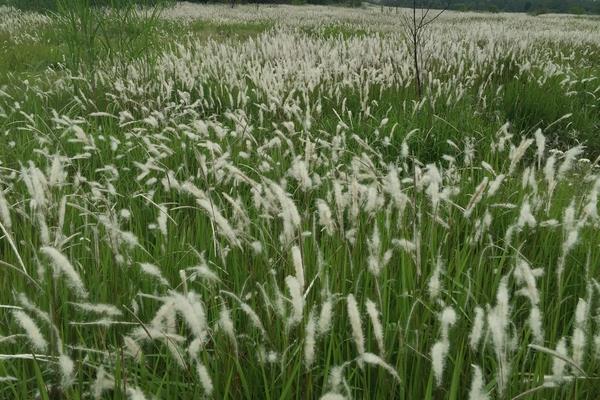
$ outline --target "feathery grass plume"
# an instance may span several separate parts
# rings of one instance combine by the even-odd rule
[[[470,218],[472,213],[477,205],[483,197],[485,190],[488,186],[489,178],[485,176],[480,183],[476,188],[463,214],[465,218]]]
[[[442,311],[440,320],[441,322],[441,328],[442,338],[448,338],[448,334],[449,328],[455,324],[457,318],[456,313],[452,307],[447,307]]]
[[[319,224],[324,228],[325,232],[332,236],[335,230],[335,222],[334,222],[331,210],[328,205],[324,200],[318,199],[317,198],[316,202],[319,220]]]
[[[75,372],[74,363],[70,357],[65,354],[61,354],[59,357],[59,366],[61,377],[61,387],[65,389],[70,387],[73,385],[75,378]]]
[[[473,376],[469,392],[469,400],[488,400],[489,396],[485,390],[485,384],[483,380],[483,375],[481,370],[479,366],[473,364]]]
[[[535,140],[537,149],[536,154],[538,162],[538,169],[541,168],[541,162],[544,156],[545,147],[546,139],[542,132],[543,131],[539,128],[535,131],[534,136]]]
[[[45,353],[48,347],[48,343],[42,334],[39,328],[32,318],[24,312],[19,310],[12,310],[13,316],[19,325],[26,331],[27,337],[36,352]]]
[[[61,338],[61,334],[55,323],[53,321],[49,313],[42,310],[31,302],[23,292],[17,294],[16,299],[18,303],[22,306],[24,310],[34,314],[37,318],[47,324],[52,330],[54,335],[53,337],[58,354],[63,352],[63,343]]]
[[[556,166],[556,155],[551,155],[546,161],[543,171],[544,177],[547,183],[548,187],[548,193],[550,197],[552,191],[553,191],[556,184],[555,172]]]
[[[578,156],[584,151],[584,147],[581,145],[572,148],[568,150],[564,153],[563,161],[559,167],[557,173],[557,178],[559,181],[563,179],[568,172],[572,169],[573,163]]]
[[[431,353],[432,366],[434,374],[436,384],[439,388],[443,381],[443,374],[446,360],[449,349],[449,341],[443,339],[437,342],[432,346]]]
[[[167,208],[163,205],[160,205],[157,220],[157,225],[162,235],[166,237],[168,234],[168,229],[167,225],[168,219],[168,212]]]
[[[49,246],[51,243],[50,235],[50,231],[47,224],[45,214],[39,210],[35,211],[36,222],[38,226],[39,230],[40,241],[43,246]]]
[[[341,394],[333,392],[328,392],[321,397],[320,400],[346,400],[346,397]]]
[[[379,366],[383,368],[392,375],[399,384],[401,380],[397,372],[391,365],[387,363],[380,357],[372,353],[365,352],[359,356],[359,359],[368,364]]]
[[[292,309],[292,313],[288,321],[289,326],[292,327],[296,325],[302,321],[303,316],[304,300],[301,289],[301,286],[296,277],[289,275],[285,278],[286,287],[287,286],[291,297]]]
[[[524,285],[517,293],[528,298],[532,305],[536,305],[539,304],[539,293],[537,288],[536,279],[540,277],[544,274],[544,270],[540,268],[532,269],[525,259],[519,258],[517,261],[516,266],[513,272],[513,275],[517,284]]]
[[[484,321],[484,311],[481,307],[477,306],[475,308],[475,315],[472,329],[469,335],[469,345],[473,351],[476,351],[479,344],[483,335],[485,319]]]
[[[281,213],[281,217],[283,221],[283,231],[280,238],[283,244],[291,243],[295,237],[296,233],[300,226],[301,220],[300,215],[294,202],[290,198],[285,190],[280,186],[274,182],[270,182],[270,188],[280,204]]]
[[[428,164],[426,170],[425,174],[422,181],[426,187],[425,192],[431,202],[431,206],[433,210],[437,213],[439,203],[441,199],[440,194],[441,190],[440,190],[443,185],[443,178],[435,164]]]
[[[596,334],[593,338],[594,356],[596,360],[600,360],[600,334]],[[0,341],[1,343],[1,339]]]
[[[378,277],[381,271],[382,266],[379,259],[379,254],[381,250],[381,243],[378,226],[375,224],[373,229],[373,233],[371,238],[367,240],[368,249],[369,253],[368,260],[368,268],[371,273],[376,277]]]
[[[541,311],[537,305],[533,305],[531,309],[528,319],[528,324],[530,328],[536,344],[542,344],[544,340],[544,335],[542,317]]]
[[[301,189],[306,192],[311,188],[313,183],[309,173],[308,167],[306,162],[298,157],[292,162],[292,165],[288,171],[289,175],[291,176],[298,182]]]
[[[214,388],[212,380],[205,365],[199,362],[196,363],[196,368],[199,379],[204,391],[207,396],[211,396],[213,392]]]
[[[163,330],[167,333],[174,333],[176,328],[176,316],[174,300],[168,297],[163,299],[164,304],[160,306],[156,313],[151,322],[152,327],[159,330]]]
[[[580,298],[577,305],[575,313],[575,326],[571,340],[572,355],[572,359],[575,364],[581,368],[583,366],[584,354],[587,344],[586,334],[588,315],[588,305],[586,301]],[[574,374],[580,374],[580,370],[574,369]]]
[[[497,192],[501,186],[506,177],[506,175],[502,174],[498,174],[494,179],[489,185],[488,187],[487,196],[488,198],[494,196]]]
[[[30,205],[33,210],[45,210],[47,203],[46,195],[47,187],[46,180],[42,172],[30,162],[30,167],[28,168],[21,166],[21,177],[26,186],[31,198]]]
[[[219,229],[219,233],[223,235],[231,244],[237,247],[241,247],[241,243],[236,232],[233,229],[225,217],[221,213],[217,207],[216,203],[214,203],[206,193],[198,188],[192,183],[188,181],[181,185],[180,190],[186,193],[193,195],[196,199],[196,203],[204,210],[206,214],[216,225]]]
[[[396,247],[407,253],[409,253],[411,256],[416,252],[417,248],[416,244],[414,242],[407,239],[401,238],[403,239],[392,239],[392,244]]]
[[[366,309],[368,314],[370,318],[374,333],[377,343],[380,355],[384,356],[385,352],[384,339],[383,327],[380,320],[379,310],[377,309],[377,305],[369,299],[367,299],[366,304]]]
[[[527,139],[523,138],[519,145],[515,148],[516,147],[511,147],[509,156],[510,162],[509,170],[508,175],[512,175],[516,168],[516,167],[521,160],[525,154],[530,145],[533,143],[533,139]]]
[[[555,352],[562,357],[553,357],[552,370],[552,378],[555,383],[559,383],[563,381],[565,377],[565,372],[566,362],[564,358],[568,357],[567,347],[566,343],[566,339],[563,337],[558,341]]]
[[[110,317],[117,317],[122,315],[122,312],[118,308],[113,305],[109,304],[105,304],[95,303],[97,304],[89,303],[84,303],[68,302],[72,305],[81,310],[85,312],[99,314],[103,314]]]
[[[113,389],[115,385],[114,379],[110,375],[105,372],[104,366],[101,365],[97,370],[96,374],[96,378],[91,388],[92,395],[95,400],[100,400],[104,392]]]
[[[325,335],[331,329],[332,321],[333,301],[331,297],[332,296],[328,296],[326,300],[322,304],[318,322],[317,329],[318,335],[321,336]]]
[[[62,275],[66,278],[68,285],[80,298],[88,298],[88,293],[79,275],[75,270],[73,266],[67,258],[60,251],[53,247],[45,246],[40,249],[40,252],[48,257],[52,261],[53,269],[53,274],[56,278]]]
[[[254,326],[256,328],[260,331],[263,336],[265,336],[266,332],[262,323],[257,313],[246,303],[238,299],[239,303],[240,301],[240,306],[243,312],[247,315]]]
[[[518,258],[513,275],[517,284],[524,286],[517,291],[517,294],[527,297],[530,302],[532,307],[529,314],[528,323],[534,338],[534,342],[542,345],[544,336],[543,330],[542,317],[540,310],[538,306],[539,302],[539,294],[536,283],[536,279],[544,274],[543,269],[531,269],[528,263],[524,259]]]
[[[316,332],[316,318],[313,310],[311,310],[309,314],[305,329],[304,352],[304,362],[307,369],[310,369],[313,364],[315,360]]]
[[[367,239],[367,243],[369,255],[368,258],[368,269],[375,277],[379,276],[383,268],[385,268],[391,259],[393,252],[390,248],[381,255],[382,248],[379,229],[376,223],[373,230],[372,238]]]
[[[364,337],[363,332],[361,318],[359,309],[355,298],[353,294],[349,294],[347,297],[347,309],[349,320],[351,325],[353,338],[357,349],[358,353],[362,355],[365,351]]]
[[[219,315],[219,326],[228,337],[234,347],[236,355],[238,351],[237,340],[235,332],[235,328],[233,320],[231,319],[231,315],[229,310],[223,301]]]
[[[167,336],[163,335],[158,337],[158,338],[166,347],[170,354],[173,359],[177,364],[177,366],[183,370],[187,368],[187,364],[184,358],[184,353],[183,349],[179,345],[179,344],[172,340]]]
[[[436,261],[435,267],[432,273],[431,277],[428,282],[428,290],[430,298],[433,300],[437,299],[440,294],[441,290],[441,285],[440,276],[444,268],[444,264],[442,259],[440,255],[438,254]]]
[[[125,348],[125,353],[137,362],[141,362],[143,353],[141,346],[137,342],[137,341],[129,336],[123,336],[123,341]]]
[[[557,264],[556,272],[559,284],[561,284],[567,256],[571,250],[575,247],[579,240],[579,231],[577,226],[566,232],[566,237],[561,246],[561,252]]]
[[[170,291],[169,295],[173,302],[175,309],[181,316],[195,337],[199,339],[204,339],[206,335],[207,325],[204,308],[197,295],[193,292],[189,292],[187,296],[182,295],[174,291]]]
[[[531,212],[531,206],[528,199],[524,199],[521,207],[519,216],[516,225],[519,230],[527,226],[531,228],[536,228],[537,222],[535,218]]]
[[[128,399],[131,400],[145,400],[147,399],[144,393],[140,388],[136,387],[128,387],[127,390]]]
[[[296,278],[300,287],[301,293],[304,293],[305,282],[304,269],[301,252],[298,246],[294,245],[291,250],[292,254],[292,257],[295,273]]]
[[[433,345],[431,351],[432,366],[437,386],[441,386],[443,378],[443,373],[445,366],[446,360],[449,350],[450,343],[449,340],[449,328],[455,324],[457,316],[453,308],[451,307],[445,307],[440,316],[441,328],[441,335],[440,340]]]
[[[10,212],[9,205],[5,197],[4,192],[0,186],[0,221],[6,230],[10,231],[12,226],[12,222]]]
[[[488,312],[487,317],[488,328],[491,333],[493,347],[499,365],[497,383],[498,381],[498,392],[501,397],[507,385],[510,373],[510,363],[508,357],[509,344],[508,329],[510,321],[510,310],[508,286],[508,276],[504,276],[501,280],[497,291],[496,300],[496,305]]]
[[[149,263],[139,263],[140,268],[143,273],[157,280],[161,284],[165,286],[169,286],[169,282],[165,279],[160,271],[159,267],[153,264]]]
[[[207,265],[206,261],[202,260],[200,265],[192,267],[187,268],[184,270],[191,273],[188,278],[192,283],[198,278],[204,279],[206,281],[210,283],[217,283],[221,281],[218,275],[212,270]]]

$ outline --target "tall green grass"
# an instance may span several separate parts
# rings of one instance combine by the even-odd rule
[[[217,71],[208,71],[183,84],[205,49],[192,39],[177,58],[173,75],[165,75],[154,45],[160,40],[179,41],[182,30],[166,29],[155,8],[141,11],[131,4],[105,12],[82,0],[73,9],[63,2],[52,27],[64,39],[65,69],[54,72],[16,58],[15,65],[35,73],[31,81],[8,76],[0,101],[0,188],[8,203],[12,226],[0,235],[0,355],[24,354],[32,359],[0,359],[0,375],[19,378],[0,386],[0,398],[78,399],[92,397],[94,384],[102,370],[112,377],[112,387],[100,398],[131,399],[136,387],[158,398],[203,398],[207,390],[194,367],[205,364],[212,378],[213,398],[254,399],[317,399],[331,390],[331,375],[338,366],[354,399],[467,399],[475,364],[485,376],[484,391],[497,395],[499,362],[488,330],[486,346],[470,349],[469,338],[478,305],[487,312],[498,303],[497,294],[504,277],[511,295],[509,332],[514,338],[508,388],[498,399],[513,399],[535,388],[525,399],[592,399],[600,391],[600,361],[593,355],[598,301],[595,284],[600,264],[598,221],[581,224],[578,245],[568,253],[567,266],[559,282],[555,269],[571,225],[567,213],[582,221],[597,178],[594,164],[576,161],[551,195],[533,143],[511,173],[508,144],[518,145],[544,127],[549,142],[539,158],[545,163],[554,144],[566,149],[572,142],[592,138],[594,103],[568,95],[556,79],[540,85],[535,76],[514,81],[515,66],[507,62],[506,72],[489,90],[490,101],[483,105],[475,88],[467,88],[461,101],[426,103],[415,112],[413,89],[322,81],[308,92],[278,91],[281,101],[273,110],[258,107],[271,99],[247,74],[233,84]],[[535,280],[543,310],[544,346],[554,348],[563,336],[571,347],[579,299],[587,299],[585,374],[555,387],[543,387],[557,357],[529,346],[533,333],[527,325],[531,305],[514,273],[520,259],[545,272]],[[175,335],[192,338],[183,314],[176,318],[172,340],[140,338],[143,353],[138,359],[130,354],[125,338],[136,327],[148,330],[161,303],[172,293],[197,293],[208,321],[207,339],[194,359]],[[72,304],[83,301],[43,253],[43,230],[27,177],[36,175],[30,160],[51,183],[43,192],[49,204],[43,211],[49,234],[80,275],[93,303],[117,306],[123,325],[84,325],[104,318]],[[211,46],[241,46],[234,34],[260,41],[263,47],[281,46],[282,32],[270,31],[256,39],[270,24],[193,24],[202,41],[215,34],[225,37]],[[300,249],[307,289],[301,322],[295,327],[277,313],[278,299],[289,314],[291,304],[285,278],[296,274],[291,245]],[[291,244],[279,240],[290,204],[256,205],[272,196],[268,191],[254,193],[251,182],[280,184],[301,216]],[[449,351],[441,385],[436,385],[430,351],[441,335],[440,315],[446,306],[454,308],[458,321],[449,329]],[[384,369],[361,361],[349,322],[348,297],[351,293],[358,301],[366,351],[379,354],[400,378],[399,382]],[[37,354],[25,337],[4,338],[23,331],[8,307],[20,307],[34,317],[49,343],[49,354]],[[326,300],[332,300],[332,329],[315,342],[315,361],[308,367],[304,351],[311,315],[320,313]],[[139,64],[146,68],[138,97],[120,98],[115,88]],[[536,227],[524,226],[507,242],[506,230],[519,219],[522,204],[536,204]],[[497,194],[485,196],[465,215],[484,178],[491,180],[501,173],[508,175]],[[60,355],[59,338],[74,363],[76,378],[66,386],[55,358]],[[449,200],[433,206],[431,162],[440,168]],[[194,182],[210,199],[210,212],[202,209],[193,193],[176,189],[174,180]],[[338,41],[341,46],[356,37],[333,26],[299,38],[322,34],[323,43]],[[199,264],[218,275],[219,281],[183,279],[180,271]],[[291,168],[299,160],[307,160],[315,185],[305,189]],[[381,320],[384,352],[379,347],[375,325],[365,311],[367,301],[375,302]],[[399,174],[406,208],[397,206],[388,176],[391,167]],[[240,247],[222,234],[215,210],[236,226]],[[330,233],[320,223],[319,199],[331,205],[335,227]],[[381,258],[388,248],[394,251],[379,277],[370,272],[370,257]],[[230,311],[235,330],[235,342],[225,334],[220,318],[224,306]],[[129,248],[114,237],[120,230],[133,233],[141,245]],[[140,269],[139,262],[154,262],[168,285]],[[370,210],[366,198],[354,199],[354,193],[369,189],[381,197]],[[257,312],[266,332],[262,335],[243,308],[241,302]],[[351,197],[348,206],[335,205],[335,184]],[[46,322],[19,298],[21,292],[49,316]],[[480,239],[470,243],[487,213],[494,218]],[[282,52],[279,59],[258,58],[260,66],[286,61],[297,55]],[[402,250],[393,239],[407,239],[419,250]],[[161,78],[171,89],[169,98],[153,85]],[[155,226],[167,210],[166,233]],[[438,272],[440,292],[432,296],[432,281]],[[309,105],[313,114],[310,128],[303,125]],[[491,147],[510,135],[503,152]],[[247,101],[242,108],[237,99],[243,85]],[[40,62],[53,60],[53,56],[38,53]],[[575,124],[577,137],[565,137]],[[589,155],[599,151],[590,139]],[[538,225],[556,219],[557,227]],[[185,357],[182,366],[172,346]],[[117,226],[99,222],[109,216]],[[568,111],[574,117],[556,123]],[[236,166],[245,178],[226,168]],[[150,173],[139,178],[148,162]],[[566,374],[578,373],[569,363]],[[451,80],[451,71],[438,76]],[[328,84],[340,93],[331,96]],[[55,153],[69,158],[57,161]]]

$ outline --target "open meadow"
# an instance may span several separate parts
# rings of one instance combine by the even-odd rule
[[[53,12],[23,11],[0,5],[0,399],[375,399],[438,400],[600,399],[600,125],[600,17],[585,16],[445,12],[423,30],[420,47],[421,93],[416,89],[413,50],[406,35],[405,9],[308,6],[203,5],[183,3],[163,8],[95,9],[78,0],[78,6]]]

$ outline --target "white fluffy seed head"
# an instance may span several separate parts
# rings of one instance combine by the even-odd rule
[[[447,339],[446,340],[442,339],[434,344],[431,350],[432,367],[433,369],[435,380],[437,386],[441,385],[443,381],[443,374],[445,366],[446,359],[449,349],[449,343]]]
[[[304,352],[304,361],[307,369],[309,369],[313,364],[315,360],[316,334],[316,319],[313,311],[311,311],[309,315],[307,323],[305,329]]]
[[[130,357],[136,361],[141,363],[143,354],[142,351],[141,346],[137,343],[135,339],[134,339],[129,336],[124,336],[123,341],[125,349],[125,353]]]
[[[479,366],[473,365],[473,376],[469,393],[469,396],[468,400],[488,400],[489,397],[485,390],[485,385],[482,372]]]
[[[318,212],[319,219],[319,223],[324,229],[328,234],[332,235],[335,229],[335,225],[330,207],[325,201],[319,199],[316,203]]]
[[[563,358],[557,357],[553,357],[552,370],[553,380],[557,383],[561,382],[564,378],[564,374],[566,363]],[[555,351],[561,356],[565,358],[568,356],[566,342],[565,338],[561,338],[557,344]]]
[[[118,308],[113,305],[109,304],[93,303],[69,303],[72,305],[86,313],[102,314],[111,317],[117,317],[122,315],[122,312]]]
[[[586,301],[584,299],[580,298],[577,305],[575,315],[575,322],[577,326],[582,327],[584,326],[587,320],[588,314],[588,305]]]
[[[320,400],[346,400],[346,397],[341,394],[333,392],[328,392],[321,397]]]
[[[176,292],[172,291],[170,293],[170,299],[172,299],[174,307],[177,312],[183,319],[195,337],[202,340],[206,335],[207,326],[206,317],[203,306],[195,294],[196,293],[190,292],[187,297]]]
[[[97,371],[96,375],[96,379],[92,385],[92,394],[95,400],[101,399],[104,392],[110,390],[114,388],[114,379],[107,374],[103,366],[100,366]]]
[[[0,186],[0,221],[6,230],[10,230],[12,226],[12,222],[11,218],[9,205],[6,199],[3,191]]]
[[[537,222],[531,211],[531,207],[528,199],[525,199],[521,207],[519,216],[517,221],[517,225],[519,228],[523,228],[526,226],[530,228],[535,228]]]
[[[571,340],[572,354],[572,359],[577,366],[583,367],[584,357],[586,346],[586,336],[584,331],[579,328],[574,328],[573,335]],[[577,368],[573,368],[573,371],[576,375],[581,373]]]
[[[145,400],[147,399],[144,393],[140,388],[134,387],[128,387],[127,390],[128,399],[131,400]]]
[[[328,332],[331,328],[332,320],[333,300],[329,296],[322,304],[318,322],[317,329],[318,335],[322,336]]]
[[[28,339],[36,351],[42,353],[47,351],[48,345],[47,341],[42,334],[39,328],[32,318],[24,312],[19,310],[14,310],[13,315],[18,323],[25,331]]]
[[[378,366],[383,368],[392,375],[397,382],[400,382],[401,380],[398,374],[394,368],[383,360],[382,358],[372,353],[363,353],[359,358],[366,363]]]
[[[544,156],[545,145],[546,139],[542,132],[542,131],[539,127],[534,134],[536,145],[537,150],[536,153],[538,161],[538,165],[540,164],[542,159]]]
[[[536,305],[532,307],[529,315],[528,322],[530,328],[534,339],[535,343],[540,345],[543,344],[544,338],[543,325],[542,320],[542,316],[539,307]]]
[[[59,357],[59,366],[61,377],[61,385],[63,389],[69,388],[73,384],[75,377],[74,363],[70,357],[65,354],[61,354]]]
[[[153,264],[149,263],[140,263],[140,268],[144,274],[145,274],[157,280],[163,285],[167,286],[169,285],[168,281],[164,278],[161,272],[159,267]]]
[[[481,307],[477,306],[475,309],[475,315],[472,329],[469,336],[469,345],[473,351],[477,350],[483,334],[484,322],[484,312]]]
[[[88,297],[88,293],[78,273],[68,259],[58,250],[52,247],[46,246],[40,249],[40,252],[49,258],[53,266],[54,276],[64,276],[68,285],[79,297],[86,298]]]
[[[291,250],[296,279],[297,279],[300,287],[301,292],[304,292],[305,281],[304,274],[304,269],[301,252],[299,247],[295,245]]]
[[[242,302],[240,305],[240,307],[245,314],[247,315],[254,326],[256,328],[260,331],[263,336],[267,333],[266,332],[258,314],[246,303]]]
[[[198,362],[196,366],[198,376],[201,384],[206,395],[209,396],[211,395],[214,389],[213,385],[212,380],[205,365],[199,362]]]
[[[428,282],[428,289],[429,295],[432,300],[436,299],[440,295],[441,289],[441,285],[440,276],[442,272],[444,267],[443,262],[439,254],[436,260],[436,264],[431,277]]]
[[[353,294],[349,294],[347,297],[347,309],[349,320],[351,325],[353,338],[359,354],[363,354],[365,352],[364,337],[362,327],[360,312],[355,298]]]
[[[234,324],[229,310],[223,302],[219,315],[219,326],[229,338],[234,346],[235,351],[237,352],[237,341],[236,337]]]
[[[385,354],[384,338],[383,327],[381,323],[379,311],[375,303],[368,298],[366,302],[366,306],[367,314],[369,315],[380,354],[383,355]]]
[[[292,313],[288,321],[290,328],[296,325],[302,321],[303,316],[304,300],[301,289],[301,286],[296,277],[290,275],[285,278],[286,287],[287,286],[291,297],[292,309]]]

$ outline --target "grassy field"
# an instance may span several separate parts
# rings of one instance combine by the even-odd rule
[[[431,25],[423,39],[425,95],[416,97],[410,48],[403,34],[399,11],[327,7],[194,5],[184,3],[162,9],[72,7],[49,13],[0,8],[0,399],[357,399],[596,399],[600,391],[600,224],[597,203],[600,186],[600,20],[589,16],[447,13]]]

